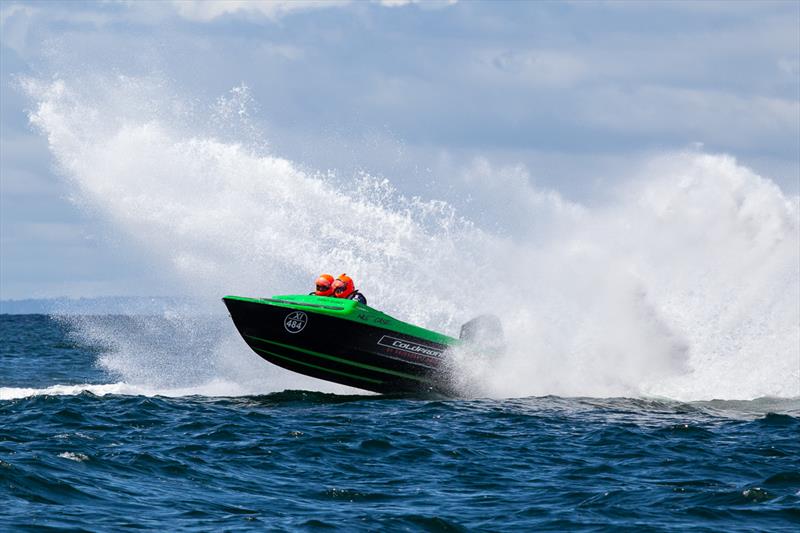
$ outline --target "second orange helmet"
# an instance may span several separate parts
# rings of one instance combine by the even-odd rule
[[[341,274],[333,283],[332,287],[333,289],[333,295],[338,298],[346,298],[350,296],[355,290],[353,281],[350,277],[345,274]]]

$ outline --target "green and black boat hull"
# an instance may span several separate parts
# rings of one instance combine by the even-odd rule
[[[448,395],[454,394],[448,375],[446,361],[448,348],[458,343],[457,339],[399,321],[377,310],[354,301],[308,295],[288,295],[261,299],[227,296],[223,299],[238,330],[247,344],[262,358],[276,365],[298,373],[348,386],[381,393],[432,393]]]

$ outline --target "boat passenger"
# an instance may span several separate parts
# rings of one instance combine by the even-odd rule
[[[364,295],[355,289],[353,280],[345,274],[341,274],[332,284],[334,297],[339,298],[345,298],[357,301],[365,305],[367,304],[367,300]]]
[[[334,280],[333,276],[329,274],[321,274],[316,280],[316,290],[310,294],[321,296],[334,296],[334,290],[333,286]]]

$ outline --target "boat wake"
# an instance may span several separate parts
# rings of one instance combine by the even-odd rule
[[[196,395],[213,396],[230,394],[212,394],[215,389],[213,385],[207,389],[203,388],[187,389],[160,390],[131,385],[123,382],[104,384],[94,384],[54,385],[44,388],[0,387],[0,400],[13,400],[38,396],[71,396],[88,393],[98,396],[113,395],[152,396],[181,396]],[[232,384],[220,384],[223,388]]]
[[[216,379],[208,382],[184,387],[166,388],[151,387],[120,382],[103,384],[59,384],[41,388],[11,387],[0,387],[0,400],[14,400],[40,396],[73,396],[87,393],[97,396],[113,395],[155,397],[157,396],[174,398],[198,396],[207,397],[242,397],[263,395],[269,392],[265,388],[263,383],[253,384],[251,389],[239,382]],[[306,384],[308,388],[322,392],[342,394],[372,394],[347,387],[330,384],[326,384],[321,387],[317,386],[318,381],[307,380]],[[298,380],[298,390],[303,390],[303,383]],[[285,389],[281,388],[273,392],[280,392]]]

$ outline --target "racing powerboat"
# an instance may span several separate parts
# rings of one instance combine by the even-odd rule
[[[373,308],[353,300],[311,295],[283,295],[270,298],[252,298],[226,295],[223,300],[237,329],[249,347],[265,360],[294,372],[348,386],[381,393],[433,393],[449,396],[458,394],[449,375],[447,351],[476,336],[480,326],[487,321],[476,319],[464,325],[459,339],[403,322]]]

